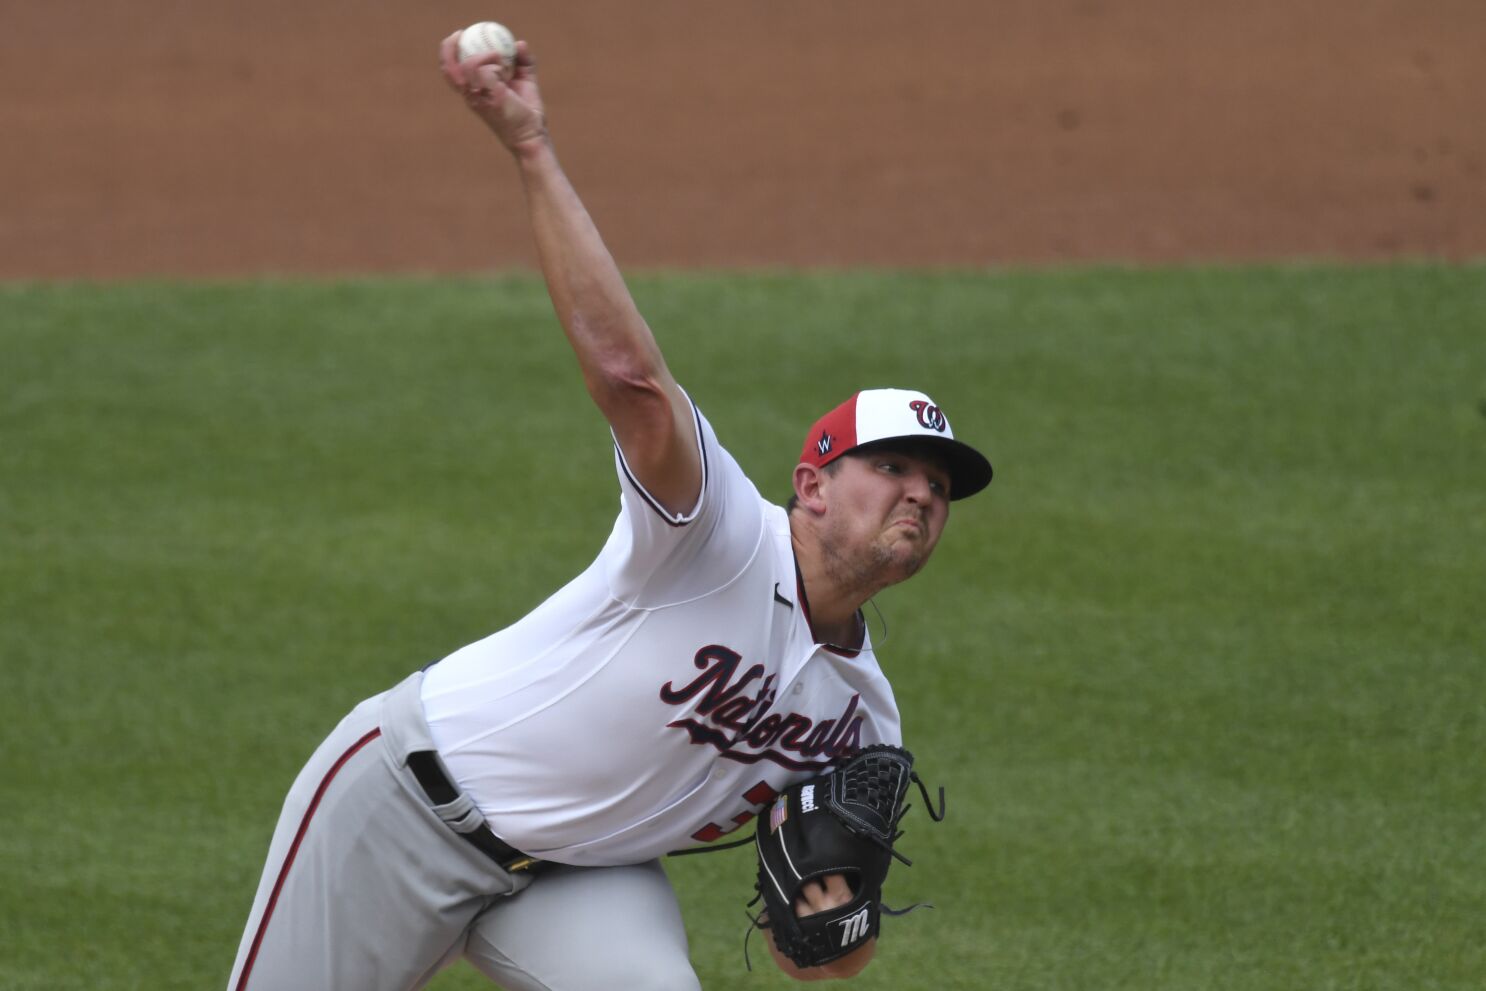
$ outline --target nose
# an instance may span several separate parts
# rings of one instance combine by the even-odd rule
[[[928,477],[923,471],[910,471],[905,478],[905,495],[910,502],[920,505],[928,505],[932,499],[932,487]]]

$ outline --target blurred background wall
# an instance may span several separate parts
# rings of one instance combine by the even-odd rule
[[[498,18],[534,45],[554,136],[566,165],[624,267],[891,266],[1286,258],[1465,258],[1486,255],[1486,4],[1476,0],[952,0],[912,5],[884,0],[757,0],[744,4],[600,0],[404,3],[357,0],[134,0],[2,0],[0,21],[0,278],[465,271],[533,265],[517,181],[502,152],[447,89],[435,65],[439,39],[475,19]]]

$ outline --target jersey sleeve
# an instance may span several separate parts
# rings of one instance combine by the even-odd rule
[[[709,422],[693,404],[695,431],[703,477],[698,501],[686,513],[670,514],[641,484],[630,469],[619,446],[615,443],[615,462],[620,488],[621,510],[603,554],[608,581],[615,598],[638,607],[658,608],[712,593],[735,578],[759,550],[763,536],[763,504],[757,490],[730,454],[721,446]]]

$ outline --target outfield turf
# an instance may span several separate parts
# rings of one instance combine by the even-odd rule
[[[922,578],[878,597],[889,631],[881,646],[923,774],[949,792],[946,823],[911,812],[888,901],[933,900],[936,910],[887,921],[879,959],[853,986],[865,989],[1473,989],[1486,982],[1486,268],[1423,266],[917,275],[648,276],[634,288],[678,375],[767,495],[783,500],[805,424],[861,385],[926,388],[998,468],[987,495],[956,506],[938,555]],[[518,616],[586,563],[605,537],[617,504],[605,427],[587,399],[538,281],[536,280],[0,287],[0,735],[0,989],[214,988],[224,986],[280,800],[301,761],[350,704]],[[752,854],[738,851],[674,862],[697,966],[708,989],[780,988],[789,982],[741,960]],[[435,981],[441,991],[482,987],[463,965]]]

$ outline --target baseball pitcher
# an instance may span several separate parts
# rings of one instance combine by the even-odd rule
[[[876,952],[879,893],[913,771],[892,691],[878,664],[860,609],[873,593],[916,574],[935,549],[953,502],[985,488],[993,473],[987,458],[954,437],[945,413],[924,393],[903,389],[865,389],[829,411],[806,432],[788,508],[766,502],[722,444],[699,406],[675,381],[597,231],[561,168],[548,135],[532,52],[522,41],[509,68],[496,52],[459,61],[456,33],[441,48],[445,79],[509,153],[522,183],[548,292],[592,398],[612,428],[619,515],[592,564],[519,621],[434,663],[350,711],[311,757],[286,797],[229,982],[232,991],[395,991],[423,987],[439,969],[462,957],[507,991],[697,988],[676,897],[659,863],[662,855],[757,830],[759,923],[774,962],[795,978],[852,977]]]

